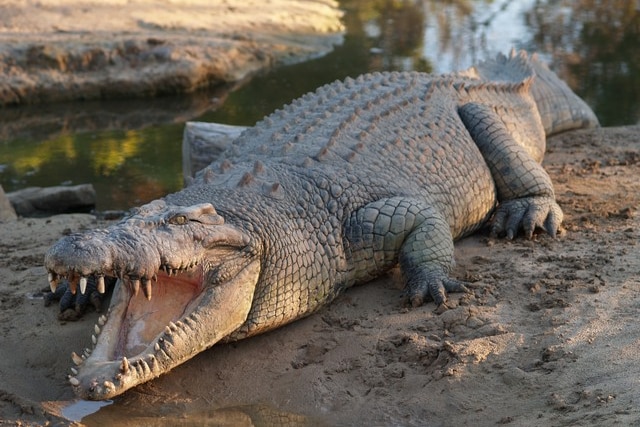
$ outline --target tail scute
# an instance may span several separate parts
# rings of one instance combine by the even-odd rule
[[[573,129],[599,127],[599,122],[595,114],[590,107],[569,88],[567,84],[563,81],[540,60],[537,55],[533,55],[530,62],[536,76],[536,79],[531,88],[531,93],[536,102],[546,134],[549,135]]]
[[[547,136],[572,129],[595,127],[600,126],[598,120],[591,108],[570,89],[545,63],[541,61],[537,54],[529,55],[524,51],[518,51],[512,50],[509,55],[498,54],[495,59],[486,60],[471,68],[459,73],[461,76],[489,81],[503,81],[515,83],[525,83],[524,88],[529,88],[531,94],[534,99]],[[532,82],[526,81],[533,78]]]

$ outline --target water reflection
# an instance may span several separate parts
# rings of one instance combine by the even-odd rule
[[[86,183],[91,182],[96,189],[98,197],[97,210],[124,209],[162,196],[182,186],[180,159],[183,123],[223,103],[229,91],[222,88],[216,91],[181,97],[125,100],[96,101],[29,106],[0,110],[0,183],[7,192],[30,186],[45,186]]]
[[[80,422],[85,417],[96,412],[101,408],[110,405],[114,402],[110,400],[104,401],[95,401],[77,400],[61,408],[60,412],[63,417],[74,422]]]
[[[640,122],[640,1],[634,0],[565,0],[539,2],[525,14],[528,26],[532,29],[533,45],[536,49],[546,53],[558,72],[587,102],[593,106],[602,124],[606,125],[631,124]]]
[[[25,187],[92,182],[98,193],[98,209],[125,209],[179,189],[181,185],[180,147],[183,121],[193,119],[233,124],[251,125],[268,113],[297,97],[325,83],[370,71],[391,70],[420,70],[440,73],[465,68],[482,59],[515,47],[539,52],[571,87],[593,107],[603,125],[631,124],[640,121],[640,5],[637,0],[374,0],[343,0],[347,33],[343,44],[323,58],[283,68],[254,79],[248,84],[232,92],[203,93],[188,97],[24,107],[2,110],[0,116],[0,182],[7,192]]]

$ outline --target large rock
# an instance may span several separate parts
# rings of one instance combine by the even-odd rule
[[[226,149],[247,127],[203,122],[188,122],[185,126],[182,145],[183,172],[183,176],[186,181],[195,176],[197,172],[205,167],[218,157],[220,153]]]
[[[96,201],[96,191],[90,183],[73,186],[35,187],[31,187],[6,194],[18,215],[27,217],[32,216],[44,216],[63,213],[85,212],[89,212],[95,207]]]

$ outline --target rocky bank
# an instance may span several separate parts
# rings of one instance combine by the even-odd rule
[[[259,71],[281,64],[295,62],[330,51],[333,45],[341,41],[343,27],[340,21],[342,14],[333,0],[272,0],[268,1],[238,0],[211,1],[205,0],[52,0],[43,1],[5,0],[0,3],[0,106],[72,100],[146,96],[181,93],[237,81]]]

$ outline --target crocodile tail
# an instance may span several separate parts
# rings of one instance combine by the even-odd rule
[[[531,88],[531,93],[535,100],[546,134],[549,135],[573,129],[599,127],[599,122],[595,114],[590,107],[569,88],[567,84],[563,81],[543,62],[535,54],[530,57],[530,62],[536,76]]]
[[[546,136],[573,129],[599,127],[599,121],[589,106],[580,98],[535,54],[529,55],[524,51],[517,52],[513,49],[508,57],[500,54],[494,59],[482,62],[476,66],[459,74],[465,76],[490,81],[498,81],[521,82],[535,76],[530,88],[530,92],[534,99],[544,128]]]

